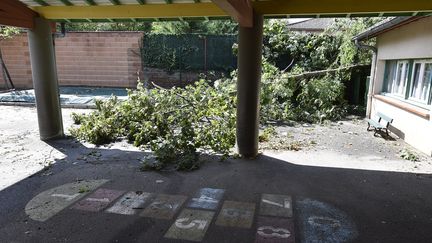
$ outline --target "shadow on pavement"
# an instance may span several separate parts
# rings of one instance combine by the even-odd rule
[[[0,242],[7,242],[159,242],[183,242],[165,238],[165,234],[184,207],[170,220],[149,218],[136,215],[120,215],[103,212],[87,212],[66,208],[45,222],[34,221],[27,216],[24,210],[27,203],[38,194],[48,189],[79,180],[102,179],[110,180],[102,187],[125,191],[141,191],[159,194],[182,195],[187,196],[189,200],[200,188],[217,188],[226,190],[222,200],[256,203],[256,208],[253,225],[250,229],[228,228],[215,225],[215,219],[219,213],[219,206],[202,242],[253,242],[255,238],[261,198],[262,194],[279,194],[292,196],[293,209],[294,234],[297,242],[341,242],[345,240],[352,242],[429,242],[432,237],[432,175],[302,166],[262,155],[255,160],[245,160],[241,159],[218,162],[219,158],[212,156],[202,156],[207,161],[200,170],[189,172],[141,172],[139,159],[146,153],[116,149],[88,148],[70,139],[64,139],[49,144],[66,154],[66,158],[55,163],[50,170],[53,174],[45,175],[40,172],[0,192]],[[318,217],[324,209],[326,216]]]

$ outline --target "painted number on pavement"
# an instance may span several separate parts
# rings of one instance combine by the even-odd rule
[[[180,218],[176,220],[175,225],[177,227],[181,229],[190,229],[194,227],[197,227],[197,229],[202,230],[204,229],[208,222],[205,220],[192,220],[189,218]]]
[[[108,181],[106,180],[85,180],[87,181],[82,181],[65,184],[42,192],[35,197],[29,201],[25,208],[25,212],[32,219],[38,221],[45,221],[52,217],[75,202],[87,195],[91,191],[102,185]],[[82,192],[82,188],[86,188],[86,192]]]
[[[260,205],[260,215],[270,216],[281,217],[288,217],[288,218],[292,217],[292,199],[290,196],[273,194],[262,194]]]
[[[185,196],[179,195],[175,195],[159,194],[154,200],[141,214],[141,216],[162,219],[169,219],[173,218],[175,214],[183,203],[185,202],[187,197]]]
[[[72,208],[86,211],[90,211],[95,212],[100,211],[107,207],[108,205],[119,197],[125,192],[121,191],[109,189],[98,189],[88,197],[82,200],[75,204]]]
[[[294,229],[294,225],[292,219],[285,218],[263,217],[259,217],[257,224],[256,239],[255,243],[295,243]]]
[[[195,241],[202,241],[213,217],[214,213],[209,211],[197,210],[184,209],[174,223],[169,229],[165,235],[166,238],[186,240]]]
[[[106,210],[107,212],[112,213],[127,215],[132,215],[137,214],[138,210],[143,209],[144,204],[146,203],[151,196],[151,193],[141,192],[137,192],[133,191],[126,194],[121,198],[112,206]]]
[[[219,202],[222,198],[224,193],[224,189],[203,188],[202,188],[195,194],[187,206],[191,208],[206,209],[215,210],[218,206]]]
[[[245,228],[249,228],[252,226],[255,208],[255,204],[251,203],[231,201],[225,201],[220,212],[216,221],[216,225],[223,226],[236,227]]]

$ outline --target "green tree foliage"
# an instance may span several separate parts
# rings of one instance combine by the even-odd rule
[[[201,152],[221,154],[223,157],[228,156],[235,143],[236,97],[235,72],[233,78],[225,80],[218,80],[213,84],[209,81],[202,80],[185,88],[179,88],[165,89],[161,88],[147,89],[140,83],[137,90],[130,90],[126,101],[120,102],[114,97],[107,101],[96,101],[96,111],[86,115],[73,114],[73,118],[78,126],[69,130],[73,136],[94,144],[104,144],[112,142],[124,137],[136,146],[151,150],[156,158],[146,158],[143,163],[143,169],[161,169],[171,165],[180,170],[190,170],[198,168],[200,164],[198,156]],[[264,66],[263,81],[261,96],[261,122],[295,120],[312,122],[338,118],[341,113],[339,104],[343,88],[340,83],[331,77],[304,82],[302,91],[296,97],[294,90],[297,81],[289,78],[275,67],[266,62]],[[294,105],[293,100],[298,102],[298,106]]]
[[[115,97],[106,102],[96,101],[97,110],[87,115],[74,115],[74,120],[82,125],[71,129],[72,136],[96,144],[108,143],[124,137],[136,145],[153,151],[156,160],[147,157],[144,161],[144,169],[160,169],[173,164],[177,169],[186,170],[196,169],[199,165],[198,155],[202,152],[218,153],[227,156],[235,143],[236,95],[236,71],[231,78],[213,83],[202,80],[183,89],[179,88],[165,89],[159,88],[147,89],[140,83],[137,90],[129,91],[129,99],[120,103]],[[271,23],[266,26],[265,52],[260,99],[261,124],[271,121],[285,121],[292,120],[314,122],[341,118],[345,113],[344,89],[343,80],[347,72],[338,72],[320,77],[307,78],[298,80],[290,76],[294,73],[358,63],[366,63],[368,55],[359,52],[351,42],[351,37],[377,21],[369,19],[353,19],[346,22],[337,22],[334,30],[320,35],[304,35],[288,33],[280,23]],[[293,60],[295,60],[288,72],[280,69]],[[275,65],[285,59],[289,60],[281,65]],[[350,30],[351,25],[354,29]]]
[[[346,102],[344,98],[344,82],[350,78],[351,73],[349,69],[319,77],[304,78],[300,80],[290,79],[289,76],[294,74],[370,63],[371,55],[369,51],[359,50],[354,44],[351,38],[382,20],[383,18],[346,18],[336,20],[332,27],[322,34],[306,34],[287,31],[286,21],[269,21],[264,28],[264,57],[271,65],[275,65],[279,69],[266,72],[263,76],[263,86],[261,96],[262,107],[261,112],[262,120],[282,120],[291,119],[300,121],[319,122],[324,120],[341,118],[346,112]],[[264,64],[265,70],[268,64]]]
[[[294,95],[295,83],[289,79],[277,68],[265,60],[264,59],[263,66],[263,71],[261,88],[260,99],[261,104],[260,109],[260,115],[262,123],[270,121],[285,121],[290,120],[294,118],[293,102],[292,101]]]
[[[264,55],[267,60],[278,67],[280,69],[285,69],[292,63],[291,67],[288,70],[296,66],[304,71],[319,70],[325,69],[333,64],[337,57],[340,44],[340,40],[331,35],[304,34],[295,32],[291,32],[288,30],[284,21],[270,21],[264,28]]]
[[[339,65],[346,66],[356,63],[362,64],[366,64],[370,63],[371,54],[370,51],[363,51],[359,50],[355,45],[352,40],[353,37],[369,28],[379,22],[386,18],[379,18],[373,17],[371,18],[346,18],[336,19],[336,21],[333,25],[325,34],[333,34],[336,38],[341,40],[338,57],[336,61]],[[367,44],[374,45],[373,40]]]
[[[276,121],[281,122],[292,120],[306,122],[321,122],[325,120],[332,120],[339,119],[346,114],[344,95],[344,86],[341,80],[340,74],[327,75],[323,78],[301,79],[295,79],[290,77],[290,73],[283,72],[265,60],[264,59],[263,65],[262,86],[260,96],[261,105],[260,110],[261,123],[274,122]]]
[[[137,90],[129,91],[129,100],[120,103],[115,97],[106,102],[96,101],[97,110],[88,115],[74,115],[74,119],[81,124],[79,127],[70,129],[72,135],[86,141],[96,144],[105,144],[124,136],[135,145],[152,150],[156,157],[156,161],[148,160],[144,161],[145,169],[160,169],[172,163],[177,169],[184,170],[196,169],[199,165],[198,152],[203,150],[220,154],[226,156],[235,143],[235,85],[231,82],[216,82],[212,87],[208,82],[201,80],[194,85],[183,88],[175,88],[169,89],[157,88],[149,90],[139,83]]]
[[[152,33],[157,34],[177,34],[175,35],[184,34],[200,34],[213,35],[232,34],[236,34],[238,29],[238,24],[230,20],[205,20],[203,21],[180,21],[158,22],[154,22],[152,26]]]
[[[370,63],[370,53],[366,51],[359,51],[352,41],[352,38],[356,35],[382,20],[384,18],[342,18],[336,20],[334,24],[328,30],[320,34],[291,32],[287,29],[285,21],[269,21],[264,27],[264,57],[271,63],[275,65],[280,69],[285,69],[288,65],[292,63],[291,67],[288,71],[292,68],[305,71],[320,70],[324,70],[329,68],[349,65]]]
[[[0,38],[1,40],[10,38],[20,33],[20,29],[15,27],[6,26],[0,25]]]
[[[151,22],[111,22],[97,23],[91,22],[93,23],[67,23],[66,26],[67,31],[137,31],[150,32],[152,27],[152,26]]]
[[[194,21],[171,21],[149,22],[106,22],[100,23],[94,22],[84,23],[80,22],[74,23],[67,23],[66,27],[68,31],[142,31],[147,33],[162,34],[197,34],[217,35],[226,34],[237,34],[238,24],[230,20],[196,20]]]
[[[334,120],[342,118],[346,112],[344,105],[345,101],[343,98],[344,90],[344,86],[335,75],[328,75],[323,78],[314,78],[310,80],[302,80],[300,85],[302,88],[300,93],[297,98],[297,104],[295,110],[297,116],[297,120],[312,122],[321,122],[325,120]]]

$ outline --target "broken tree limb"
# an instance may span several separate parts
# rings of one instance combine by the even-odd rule
[[[332,73],[335,73],[339,71],[345,70],[349,70],[354,68],[370,66],[367,64],[357,64],[355,65],[354,65],[343,67],[332,69],[323,70],[308,72],[300,74],[285,76],[289,79],[299,80],[300,79],[307,79],[309,78],[321,76]]]
[[[4,62],[2,52],[0,48],[0,65],[2,69],[2,73],[5,84],[6,91],[7,90],[9,90],[9,85],[11,86],[10,90],[14,90],[15,88],[14,84],[13,83],[9,72],[7,68],[5,63]]]

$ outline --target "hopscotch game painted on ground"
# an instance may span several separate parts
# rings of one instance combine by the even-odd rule
[[[41,193],[32,199],[26,206],[26,213],[34,220],[44,222],[66,208],[91,212],[102,212],[126,215],[137,215],[145,217],[168,220],[172,219],[178,214],[176,219],[163,236],[167,239],[196,241],[197,242],[203,241],[207,231],[214,220],[214,227],[233,227],[247,229],[251,229],[256,216],[255,238],[255,242],[295,242],[292,197],[286,195],[262,194],[260,199],[259,210],[256,215],[256,204],[249,202],[242,202],[226,200],[222,202],[225,189],[203,188],[196,192],[188,202],[187,197],[182,195],[175,195],[161,194],[138,191],[125,191],[103,188],[102,187],[108,180],[93,180],[66,184]],[[180,208],[185,205],[181,212]]]

